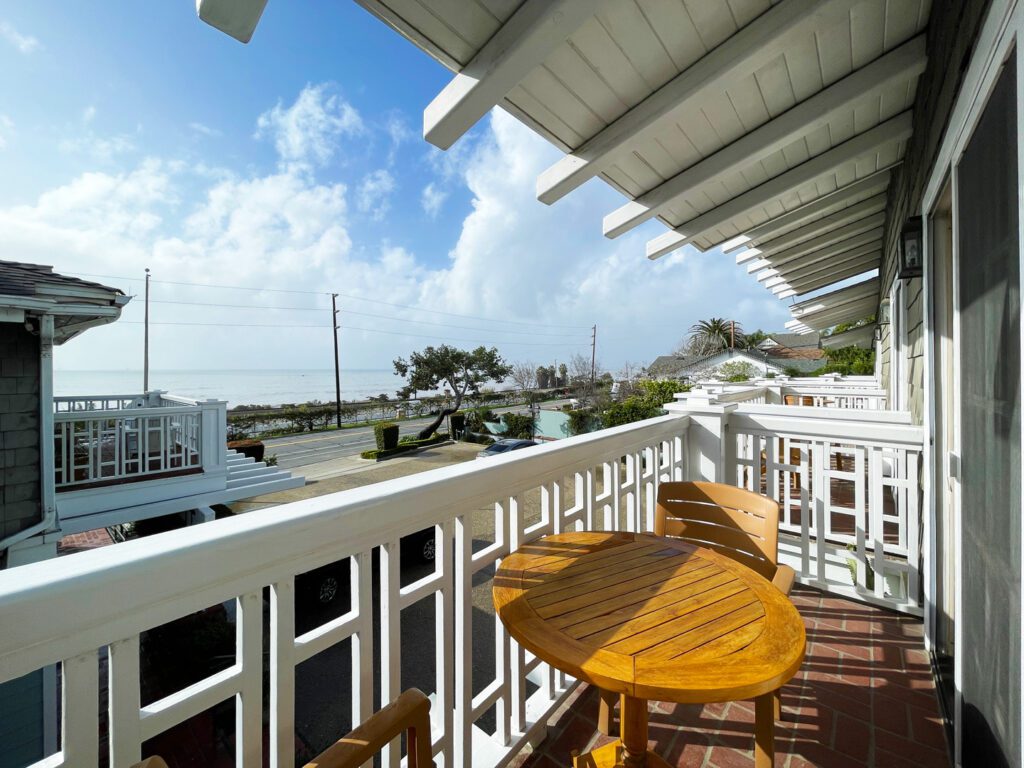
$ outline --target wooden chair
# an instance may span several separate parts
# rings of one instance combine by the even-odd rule
[[[358,768],[372,759],[375,754],[404,731],[407,732],[407,767],[412,768],[433,768],[431,737],[429,714],[430,702],[427,696],[417,689],[412,688],[405,691],[393,702],[372,715],[368,720],[340,739],[307,764],[304,768]],[[150,757],[131,768],[167,768],[166,762],[159,757]]]
[[[418,689],[412,688],[403,692],[395,701],[378,711],[365,722],[335,743],[307,764],[304,768],[357,768],[372,759],[375,754],[403,732],[407,732],[407,768],[433,768],[430,721],[429,716],[430,702],[427,696]]]
[[[783,594],[788,595],[795,580],[795,572],[791,567],[777,564],[778,530],[780,511],[778,503],[760,494],[725,484],[705,482],[664,482],[659,486],[653,531],[655,535],[686,539],[725,555],[747,566],[773,583]],[[620,695],[601,690],[598,729],[609,736],[612,711]],[[774,719],[781,718],[780,692],[774,691]]]

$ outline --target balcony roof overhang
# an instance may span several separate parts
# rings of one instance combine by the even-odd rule
[[[857,321],[872,313],[877,304],[880,281],[877,276],[793,305],[790,309],[794,319],[786,324],[787,328],[800,332],[811,331],[822,331],[838,324]]]
[[[913,127],[912,113],[917,81],[926,64],[925,36],[930,0],[752,0],[742,3],[653,3],[646,0],[483,0],[444,5],[421,0],[357,0],[362,6],[457,74],[424,111],[424,138],[442,149],[448,148],[494,106],[503,107],[567,154],[537,178],[537,199],[550,205],[597,175],[629,199],[603,219],[603,233],[612,239],[655,217],[670,230],[647,244],[647,256],[654,259],[689,244],[701,250],[746,243],[761,249],[761,259],[774,266],[784,243],[794,244],[830,233],[835,246],[870,218],[873,229],[888,227],[885,198],[891,168],[901,162]],[[802,294],[800,286],[775,292],[782,297]],[[780,277],[806,262],[791,263]]]

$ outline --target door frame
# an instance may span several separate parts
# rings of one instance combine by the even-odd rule
[[[926,384],[924,395],[929,427],[929,439],[925,445],[925,471],[931,473],[931,443],[936,422],[934,341],[932,279],[933,245],[930,241],[932,215],[948,179],[952,186],[953,263],[952,267],[953,321],[954,414],[958,413],[960,398],[960,358],[959,253],[956,209],[959,163],[1005,62],[1012,53],[1016,58],[1017,76],[1018,207],[1024,199],[1024,174],[1021,169],[1024,156],[1024,3],[1017,0],[993,0],[974,45],[970,62],[957,95],[935,162],[929,175],[917,214],[925,217],[924,236],[924,315],[926,338],[924,353]],[[926,646],[931,647],[934,636],[937,607],[934,603],[936,535],[933,523],[941,496],[936,491],[934,478],[925,484],[926,531],[925,594],[926,605],[925,618]],[[954,564],[955,589],[954,670],[955,695],[953,733],[955,766],[962,766],[962,615],[962,566],[958,557]],[[963,541],[960,514],[960,483],[954,483],[954,536],[958,542]],[[1024,216],[1019,216],[1018,233],[1021,285],[1024,296]],[[958,450],[961,443],[959,417],[955,414],[952,439]],[[1022,332],[1021,376],[1024,381],[1024,336]],[[1024,695],[1024,667],[1023,663],[1019,686]],[[1022,710],[1020,729],[1024,734],[1024,714]],[[1021,613],[1024,617],[1024,593],[1022,589]],[[1024,423],[1022,419],[1021,445],[1024,445]],[[1020,582],[1024,583],[1024,565],[1022,561]],[[1022,537],[1024,541],[1024,517],[1022,513]],[[1024,454],[1022,450],[1022,476],[1024,472]]]

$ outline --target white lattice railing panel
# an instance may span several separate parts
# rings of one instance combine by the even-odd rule
[[[143,742],[228,699],[235,702],[234,749],[238,766],[261,765],[264,709],[269,713],[270,765],[291,768],[295,757],[296,665],[343,642],[351,642],[351,713],[359,721],[373,710],[375,682],[385,702],[402,690],[402,629],[405,613],[424,600],[433,602],[435,665],[433,699],[434,749],[445,765],[500,765],[542,733],[545,721],[575,683],[518,647],[495,618],[493,640],[494,674],[484,679],[474,664],[473,590],[502,557],[528,541],[552,532],[576,529],[645,529],[651,524],[658,484],[685,477],[688,418],[669,416],[573,438],[484,461],[471,462],[286,505],[0,573],[0,610],[6,630],[0,634],[0,682],[55,664],[62,664],[62,751],[41,762],[46,766],[97,764],[99,757],[97,698],[100,652],[106,648],[108,661],[108,747],[112,768],[124,768],[141,758]],[[153,628],[221,603],[233,604],[237,629],[231,666],[144,706],[140,697],[140,636]],[[347,558],[351,567],[349,611],[301,634],[296,627],[296,577]],[[399,558],[402,538],[430,527],[435,529],[436,551],[433,570],[413,583],[402,585]],[[493,517],[493,540],[474,551],[474,531],[482,514]],[[269,640],[269,702],[263,708],[264,632]],[[379,604],[374,615],[373,553],[379,553]],[[478,724],[493,709],[496,721],[493,736]],[[398,748],[383,756],[385,766],[399,765]]]
[[[194,406],[132,408],[124,410],[57,412],[54,416],[54,470],[57,490],[80,487],[97,483],[107,483],[200,469],[202,465],[202,410]]]
[[[728,430],[733,452],[725,480],[777,499],[781,508],[780,528],[788,540],[800,580],[840,594],[866,599],[900,609],[918,610],[920,533],[920,498],[919,475],[922,449],[921,428],[901,423],[883,423],[877,419],[857,421],[856,412],[846,411],[843,420],[784,416],[785,407],[769,415],[764,407],[755,412],[731,412]]]

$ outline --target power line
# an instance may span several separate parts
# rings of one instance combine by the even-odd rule
[[[546,334],[525,330],[510,330],[495,328],[484,329],[477,327],[442,323],[394,316],[360,312],[353,310],[338,310],[342,313],[377,319],[389,320],[399,322],[476,331],[484,330],[495,333],[540,336],[562,338],[569,338],[570,334],[561,333],[551,334]],[[150,299],[150,303],[175,305],[241,309],[252,309],[294,311],[325,311],[325,307],[284,307],[271,305],[225,304],[213,302],[194,302]]]
[[[304,329],[330,329],[331,325],[298,325],[276,324],[238,323],[204,323],[182,322],[150,322],[150,326],[209,327],[265,328]],[[460,338],[444,338],[444,341],[499,345],[514,345],[560,347],[564,348],[582,346],[573,342],[555,343],[535,343],[523,341],[500,341]],[[338,326],[344,330],[351,330],[419,338],[438,339],[443,337],[436,335],[427,335],[350,326]],[[120,321],[119,324],[143,324],[143,321]]]
[[[338,297],[432,314],[436,314],[495,323],[500,323],[532,327],[589,330],[590,326],[544,323],[533,323],[525,321],[505,320],[443,311],[367,298],[348,294],[338,293]],[[151,282],[172,285],[258,292],[271,292],[326,296],[332,295],[327,292],[323,292],[225,285],[157,280]],[[72,275],[117,280],[141,280],[141,278],[84,273],[67,272]]]

